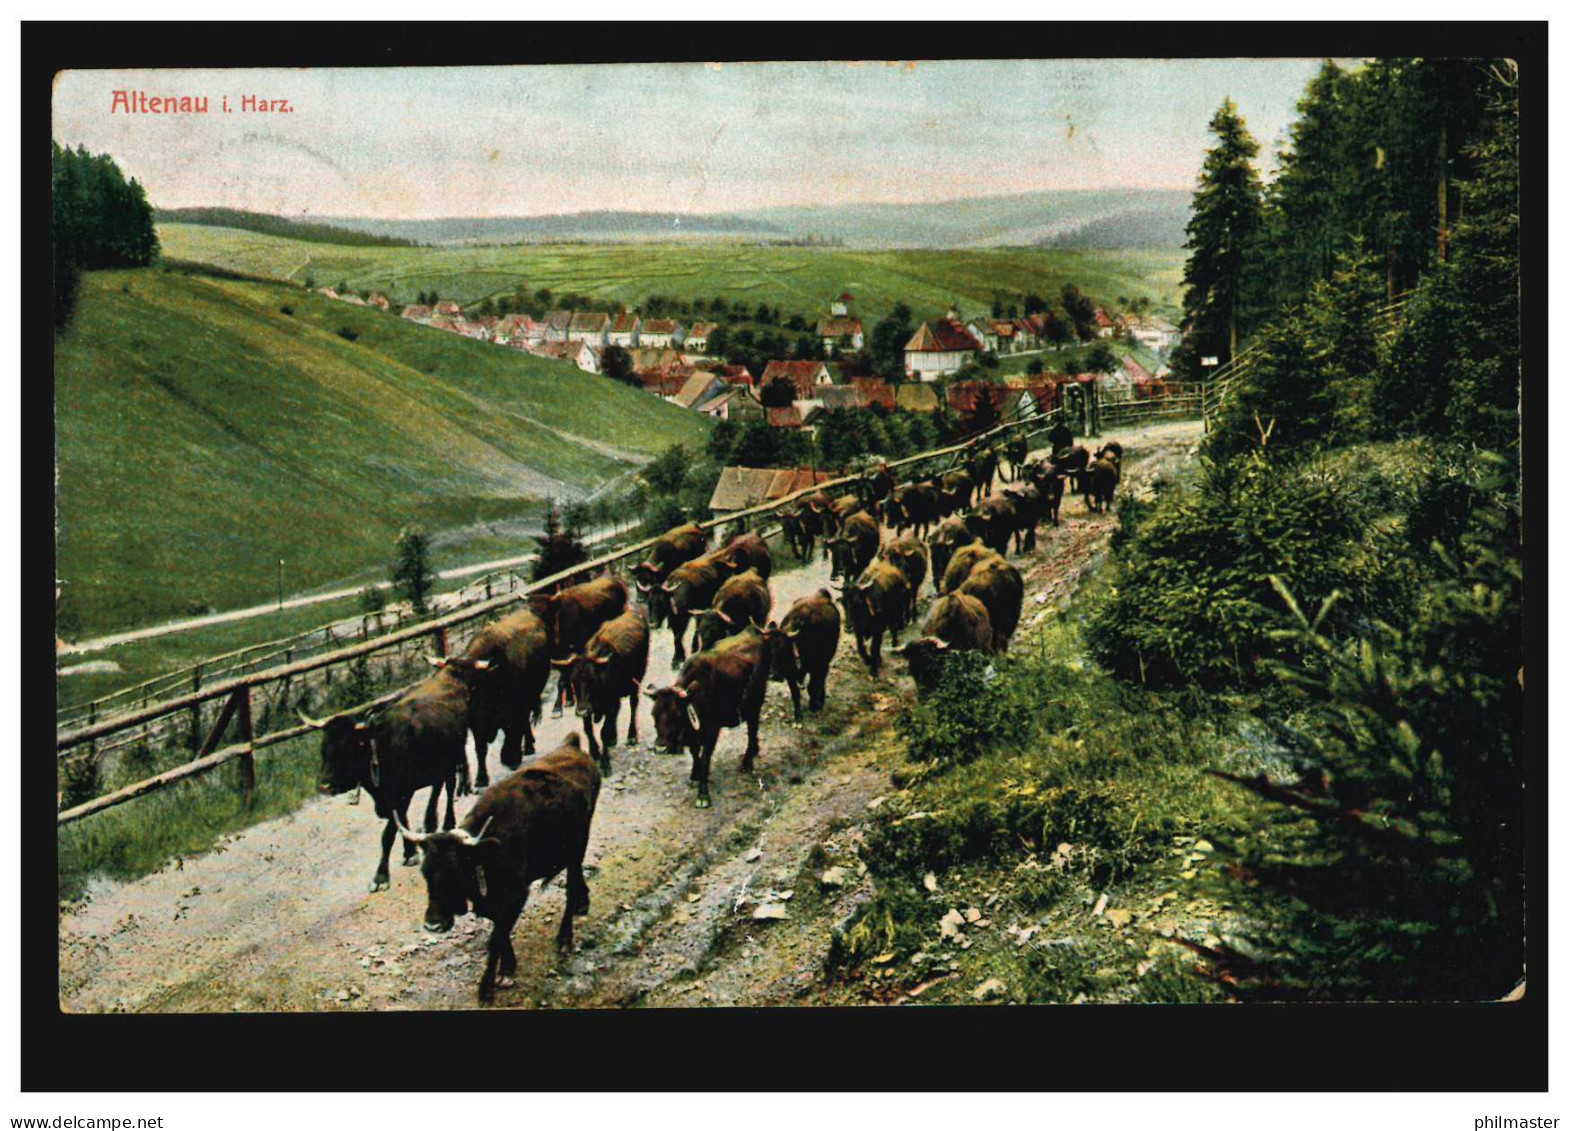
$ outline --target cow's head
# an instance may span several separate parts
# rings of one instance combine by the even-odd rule
[[[669,687],[644,691],[652,699],[657,744],[669,754],[678,754],[685,748],[695,749],[701,730],[701,720],[695,697],[696,683],[690,683],[684,686],[678,683]]]
[[[611,656],[578,653],[563,659],[550,660],[552,666],[562,672],[562,680],[571,689],[576,714],[581,718],[587,719],[592,716],[594,702],[599,699],[602,691],[608,689],[612,664]]]
[[[639,575],[638,571],[651,563],[643,563],[634,569],[634,582],[648,621],[651,627],[657,627],[665,623],[670,613],[670,604],[669,595],[664,586],[665,579],[660,576],[657,569]]]
[[[737,622],[736,617],[722,608],[716,606],[691,612],[696,621],[695,638],[700,650],[712,648],[726,637],[732,635],[746,626]]]
[[[313,719],[302,712],[298,713],[303,723],[322,732],[321,758],[318,774],[318,790],[324,794],[341,794],[362,785],[369,785],[374,796],[379,790],[381,765],[372,735],[372,723],[349,716],[335,715],[323,720]]]
[[[941,675],[943,660],[951,645],[935,636],[924,636],[892,649],[892,654],[904,659],[919,690],[926,691],[934,687]]]
[[[664,614],[673,617],[691,614],[699,579],[697,574],[684,568],[678,568],[659,586],[662,597]]]
[[[443,656],[427,655],[426,659],[432,668],[455,676],[471,688],[482,682],[483,678],[496,670],[498,665],[491,660],[461,656]]]
[[[788,679],[798,679],[802,677],[805,667],[800,650],[800,639],[802,632],[801,626],[785,627],[770,621],[763,631],[764,642],[771,659],[770,667],[777,677]]]
[[[421,870],[426,882],[428,899],[424,920],[424,929],[435,934],[451,930],[456,917],[468,912],[471,900],[477,910],[483,908],[490,884],[484,873],[485,850],[500,844],[499,838],[486,836],[493,818],[487,817],[476,833],[462,827],[443,832],[415,833],[405,827],[400,815],[394,812],[393,818],[407,840],[420,848]]]

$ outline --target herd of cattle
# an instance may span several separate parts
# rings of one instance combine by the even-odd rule
[[[627,707],[626,743],[636,744],[639,698],[650,697],[657,744],[668,753],[689,752],[697,807],[708,807],[710,763],[722,731],[745,725],[748,735],[740,770],[751,773],[757,756],[759,720],[769,682],[788,684],[796,727],[802,726],[802,684],[810,711],[823,710],[828,674],[847,620],[859,656],[875,678],[881,668],[884,635],[893,641],[915,620],[918,594],[929,575],[936,594],[920,636],[892,650],[906,661],[918,687],[930,687],[948,650],[1003,653],[1020,621],[1024,580],[1004,554],[1032,549],[1040,522],[1057,524],[1065,490],[1081,491],[1090,512],[1108,508],[1120,479],[1121,444],[1028,458],[1022,444],[1008,451],[1011,479],[997,447],[973,449],[963,465],[936,479],[899,486],[885,464],[861,479],[857,491],[834,499],[819,490],[782,514],[784,536],[799,559],[810,561],[820,540],[829,556],[838,594],[820,588],[772,620],[771,553],[760,534],[745,531],[710,552],[706,532],[694,522],[667,532],[631,571],[638,601],[622,580],[610,574],[528,599],[528,607],[487,625],[456,655],[428,658],[437,671],[372,716],[303,720],[323,732],[320,784],[323,793],[368,792],[385,827],[372,893],[389,887],[389,853],[401,830],[405,866],[420,862],[427,886],[426,930],[445,931],[471,907],[494,924],[479,998],[488,1002],[516,971],[510,936],[534,881],[567,874],[567,904],[556,941],[570,950],[573,918],[589,910],[582,863],[603,774],[609,772],[623,699]],[[575,731],[558,749],[530,761],[551,670],[558,671],[557,708],[569,701],[581,721],[588,749]],[[651,628],[670,627],[679,674],[667,688],[645,688]],[[472,734],[476,755],[475,788],[485,791],[458,828],[454,797],[471,791],[465,738]],[[486,762],[489,746],[502,731],[501,764],[514,772],[491,786]],[[422,833],[410,829],[407,813],[414,793],[430,788]],[[442,790],[447,800],[441,832],[435,825]],[[693,654],[684,643],[691,624]]]

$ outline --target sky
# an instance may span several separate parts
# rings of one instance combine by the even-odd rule
[[[407,218],[532,215],[597,210],[725,212],[777,206],[883,202],[916,203],[1057,189],[1193,187],[1208,140],[1206,125],[1223,98],[1231,96],[1265,151],[1264,168],[1320,60],[1243,59],[572,65],[458,68],[70,71],[56,77],[52,134],[57,141],[113,154],[159,207],[224,206],[274,213]],[[119,90],[163,97],[208,97],[207,114],[130,114],[113,109]],[[288,113],[243,111],[243,95],[289,102]]]

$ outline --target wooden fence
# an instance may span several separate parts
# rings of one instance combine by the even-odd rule
[[[57,828],[236,761],[240,764],[241,787],[249,800],[255,781],[255,752],[310,732],[308,725],[290,726],[264,734],[255,734],[253,694],[259,689],[288,682],[413,642],[428,640],[436,655],[448,654],[450,631],[499,613],[534,593],[595,573],[631,557],[644,555],[657,539],[647,539],[532,583],[519,586],[417,625],[397,629],[384,635],[256,671],[232,672],[205,682],[197,676],[190,690],[113,716],[57,731],[57,758],[75,757],[76,748],[145,729],[153,723],[189,712],[193,724],[200,724],[203,705],[221,700],[215,719],[191,761],[58,812]],[[1002,424],[960,443],[887,462],[890,469],[906,469],[946,459],[952,467],[973,446],[1022,431],[1029,437],[1044,431],[1058,415],[1056,411]],[[865,477],[864,471],[802,489],[786,497],[699,523],[707,530],[774,513],[816,490],[849,487]],[[396,699],[409,688],[404,686],[336,714],[354,716]],[[231,724],[237,725],[239,741],[219,749],[219,744]],[[762,532],[772,537],[777,528]]]

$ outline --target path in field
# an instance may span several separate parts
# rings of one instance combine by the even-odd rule
[[[210,626],[265,616],[279,611],[355,597],[368,586],[361,585],[286,598],[282,603],[276,602],[179,620],[63,645],[59,650],[59,656],[84,654],[135,641],[144,640]],[[437,571],[435,576],[440,579],[454,579],[527,564],[533,561],[537,555],[531,553],[466,565]],[[585,546],[595,545],[622,535],[634,527],[635,523],[618,525],[582,539]],[[442,594],[432,598],[433,607],[441,608],[443,598],[450,602],[454,595]],[[374,588],[390,590],[391,582],[373,582]],[[349,619],[355,624],[360,620],[357,616]]]
[[[713,762],[713,809],[696,810],[686,784],[690,759],[654,754],[648,704],[639,709],[642,746],[615,750],[589,847],[591,911],[578,925],[578,950],[561,960],[553,949],[565,893],[555,884],[534,896],[514,932],[519,985],[497,993],[502,1007],[810,1003],[832,927],[869,894],[850,857],[872,800],[893,790],[887,772],[898,761],[891,723],[914,697],[903,663],[888,658],[880,679],[870,679],[847,632],[829,682],[828,708],[798,732],[789,725],[788,695],[781,684],[769,690],[756,777],[737,771],[745,730],[725,733]],[[421,931],[426,892],[419,872],[394,866],[390,892],[367,894],[381,835],[368,801],[355,808],[339,797],[310,801],[290,817],[252,827],[212,851],[134,883],[96,886],[90,904],[60,922],[60,1002],[69,1012],[473,1008],[490,925],[467,916],[446,936]],[[1043,529],[1039,550],[1015,559],[1027,582],[1021,637],[1104,550],[1116,520],[1086,513],[1081,496],[1069,495],[1060,527]],[[1116,432],[1129,451],[1124,491],[1143,491],[1162,467],[1185,457],[1199,431],[1196,422]],[[826,583],[827,566],[820,561],[772,578],[776,613]],[[670,634],[662,629],[654,637],[648,683],[661,686],[672,678]],[[542,751],[559,742],[576,720],[547,717],[538,733]],[[822,888],[816,874],[833,862],[851,862],[842,887]],[[758,904],[780,904],[789,919],[755,919]]]

